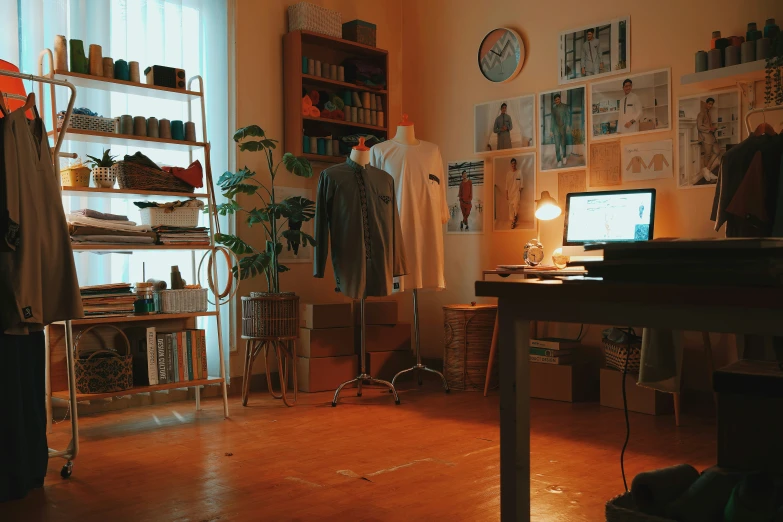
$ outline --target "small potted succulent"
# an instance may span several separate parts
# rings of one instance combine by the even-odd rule
[[[92,167],[92,174],[95,184],[100,187],[106,188],[110,188],[114,186],[116,179],[116,172],[114,166],[116,163],[114,159],[117,156],[110,156],[110,149],[103,151],[103,155],[100,159],[94,156],[86,155],[91,160],[87,163]]]

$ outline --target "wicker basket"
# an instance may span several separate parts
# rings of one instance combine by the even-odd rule
[[[107,324],[91,326],[80,332],[74,340],[74,350],[76,357],[74,366],[76,381],[76,388],[78,393],[104,393],[121,392],[133,387],[132,355],[129,341],[124,332],[115,326]],[[124,341],[125,347],[125,355],[120,355],[117,350],[102,348],[91,352],[82,356],[79,351],[81,338],[87,333],[97,327],[111,328],[118,332]]]
[[[299,337],[299,297],[292,293],[274,293],[251,292],[251,297],[242,297],[242,339],[280,340],[295,339]]]
[[[611,341],[607,338],[603,338],[603,343],[606,365],[617,370],[623,371],[627,368],[627,373],[638,373],[641,365],[641,354],[642,338],[635,335],[631,330],[630,334],[631,338],[630,343],[626,342],[619,343]]]
[[[198,207],[181,207],[175,208],[149,207],[140,209],[141,222],[143,225],[156,226],[167,226],[191,228],[197,227],[199,219],[202,209]]]
[[[606,503],[605,512],[606,522],[674,522],[672,519],[659,517],[650,515],[637,511],[631,493],[626,493],[616,497]]]
[[[89,185],[91,172],[89,168],[83,166],[81,167],[61,169],[61,185],[65,187],[88,187]]]
[[[207,311],[208,303],[208,289],[182,289],[180,290],[164,290],[159,293],[159,311],[163,313],[186,313],[203,312]]]
[[[119,186],[120,189],[131,190],[143,190],[169,192],[183,192],[190,193],[194,192],[194,187],[177,178],[171,174],[160,170],[130,162],[123,161],[115,164]]]
[[[452,305],[444,307],[445,325],[444,375],[450,388],[458,390],[483,391],[485,383],[492,338],[497,311],[497,305],[472,305]],[[497,363],[491,370],[491,382],[497,383],[498,373]]]
[[[323,34],[337,38],[342,38],[342,31],[341,14],[337,11],[328,9],[306,2],[300,2],[288,7],[289,31],[304,30]]]
[[[95,116],[91,116],[78,114],[72,114],[69,121],[69,128],[91,131],[110,133],[115,133],[115,126],[114,119]],[[57,129],[60,130],[63,124],[64,118],[64,114],[57,114]]]

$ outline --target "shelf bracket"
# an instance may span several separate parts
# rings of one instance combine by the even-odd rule
[[[738,81],[737,86],[740,90],[743,96],[748,102],[748,106],[749,110],[755,109],[755,92],[756,82],[752,81],[742,82]]]

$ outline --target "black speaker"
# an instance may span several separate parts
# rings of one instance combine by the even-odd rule
[[[145,73],[147,84],[177,89],[186,89],[186,76],[184,70],[163,66],[155,65],[145,69]]]

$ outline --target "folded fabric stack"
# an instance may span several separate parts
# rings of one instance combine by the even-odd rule
[[[136,298],[131,292],[131,285],[126,283],[119,283],[115,284],[110,284],[80,287],[80,289],[85,317],[105,317],[130,315],[134,313],[134,302]]]
[[[72,241],[81,244],[154,244],[156,235],[148,225],[137,226],[135,222],[129,221],[127,217],[118,215],[104,213],[88,209],[84,209],[72,212],[66,216]]]
[[[204,227],[196,227],[192,228],[188,227],[158,226],[152,228],[157,233],[159,243],[165,245],[182,245],[205,246],[209,246],[209,229]]]

